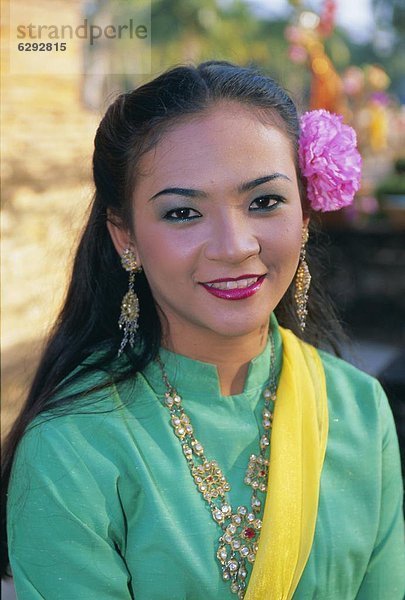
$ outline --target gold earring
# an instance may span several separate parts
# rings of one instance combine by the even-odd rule
[[[141,272],[142,267],[138,266],[135,255],[131,249],[126,248],[121,257],[121,263],[123,267],[129,274],[129,287],[128,291],[123,297],[121,305],[121,312],[118,324],[120,329],[123,329],[124,333],[118,353],[120,357],[128,341],[132,349],[134,345],[136,329],[138,329],[139,307],[139,300],[137,295],[134,290],[135,273]]]
[[[300,254],[300,260],[295,279],[295,293],[296,311],[300,328],[302,332],[305,330],[306,323],[306,319],[308,312],[307,306],[308,298],[308,293],[311,281],[311,277],[306,259],[306,244],[308,240],[308,229],[304,227],[303,231],[302,244]]]

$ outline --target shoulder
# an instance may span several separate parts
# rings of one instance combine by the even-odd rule
[[[379,381],[375,378],[347,362],[322,350],[317,350],[324,368],[329,409],[329,419],[331,430],[334,426],[340,429],[339,424],[344,423],[348,432],[356,433],[361,437],[370,437],[375,445],[377,439],[383,439],[388,435],[395,436],[395,427],[391,409],[385,393]]]
[[[382,391],[381,386],[377,379],[356,367],[350,363],[323,350],[318,350],[318,354],[323,364],[326,379],[330,386],[337,386],[341,389],[359,395],[367,394],[379,397]]]
[[[322,362],[324,369],[328,393],[333,394],[335,392],[342,396],[350,398],[356,399],[360,402],[374,403],[378,405],[384,400],[385,395],[381,385],[377,379],[344,360],[329,353],[323,350],[318,350],[318,354]]]
[[[85,493],[102,498],[115,498],[115,492],[128,468],[128,448],[131,442],[131,432],[127,422],[126,399],[122,393],[123,387],[134,386],[134,380],[129,381],[124,385],[109,384],[101,389],[93,389],[95,384],[105,383],[103,374],[94,373],[78,379],[73,390],[86,392],[84,396],[63,404],[55,410],[49,410],[40,414],[30,423],[19,443],[14,457],[9,487],[8,504],[10,509],[20,511],[27,502],[42,505],[48,502],[50,497],[58,497],[62,503],[75,503],[79,494]]]
[[[136,397],[137,377],[129,377],[124,381],[116,383],[109,368],[103,370],[95,368],[89,371],[85,369],[77,368],[50,400],[50,407],[39,414],[28,425],[19,443],[15,458],[15,468],[34,470],[35,464],[40,465],[49,472],[63,466],[65,470],[79,463],[105,465],[108,459],[114,460],[116,449],[113,440],[123,436],[126,430],[126,408],[132,399]]]
[[[136,374],[128,361],[125,357],[109,359],[108,355],[106,360],[105,351],[101,350],[92,354],[85,359],[65,377],[48,401],[48,407],[33,421],[28,430],[58,418],[58,427],[71,424],[77,419],[85,421],[88,416],[94,421],[103,420],[103,415],[117,410],[128,402],[136,383]]]
[[[350,404],[354,410],[355,405],[363,410],[369,407],[377,407],[384,399],[385,395],[378,380],[347,362],[333,355],[306,342],[298,337],[291,330],[280,328],[283,339],[283,361],[288,357],[293,364],[297,358],[297,365],[301,364],[298,359],[302,356],[307,367],[310,371],[314,380],[325,378],[329,406],[345,402],[346,406]]]

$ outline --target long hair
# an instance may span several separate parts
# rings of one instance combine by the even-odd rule
[[[120,332],[117,326],[121,303],[128,281],[105,224],[110,215],[118,217],[130,227],[131,217],[131,198],[140,158],[159,141],[167,129],[181,120],[200,113],[221,100],[234,100],[256,111],[259,118],[267,118],[288,136],[294,153],[303,206],[306,202],[304,187],[299,173],[297,155],[299,124],[296,107],[287,93],[272,79],[249,67],[244,68],[222,61],[209,61],[196,66],[177,66],[133,91],[120,95],[108,109],[99,126],[95,137],[93,163],[95,193],[91,211],[76,253],[70,283],[64,304],[50,335],[24,406],[5,441],[2,470],[2,574],[6,573],[8,562],[6,535],[6,495],[15,451],[29,424],[43,411],[73,411],[77,396],[62,391],[77,375],[70,375],[81,364],[81,372],[108,368],[111,379],[116,381],[132,376],[143,369],[157,354],[161,341],[161,323],[146,277],[142,274],[136,278],[135,289],[140,301],[141,311],[135,352],[128,352],[127,366],[118,370],[110,369],[120,343]],[[310,247],[308,260],[313,278],[305,336],[300,331],[294,308],[294,285],[290,287],[275,311],[280,323],[316,346],[325,345],[337,351],[337,320],[317,281],[319,269],[313,264]],[[101,347],[104,351],[97,354],[98,358],[83,366],[85,359]]]

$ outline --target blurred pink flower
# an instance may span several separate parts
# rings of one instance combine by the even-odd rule
[[[305,63],[308,57],[307,51],[302,46],[296,45],[291,45],[288,52],[289,59],[293,62],[297,64],[301,64]]]
[[[299,143],[299,156],[300,168],[307,181],[307,196],[313,210],[325,212],[338,210],[353,203],[355,193],[360,189],[361,173],[361,157],[356,147],[357,141],[355,132],[353,128],[343,123],[343,117],[322,109],[306,112],[300,119],[301,131]]]
[[[350,96],[354,96],[360,94],[364,87],[364,73],[360,67],[352,66],[347,68],[343,75],[343,88],[345,93]]]
[[[372,93],[370,97],[371,102],[382,106],[386,106],[389,104],[390,100],[388,94],[383,91],[377,91],[373,93]]]
[[[320,18],[320,22],[318,27],[318,31],[325,37],[329,37],[332,33],[335,25],[336,7],[336,0],[325,0]]]
[[[302,35],[298,27],[294,26],[290,25],[292,26],[287,26],[284,32],[285,39],[289,42],[295,44],[299,44],[301,41]]]

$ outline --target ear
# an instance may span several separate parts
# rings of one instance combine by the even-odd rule
[[[305,215],[304,213],[303,220],[303,228],[308,229],[309,224],[310,220],[310,219],[309,215]]]
[[[121,257],[125,249],[130,248],[135,253],[138,265],[140,266],[139,259],[131,232],[127,226],[123,223],[122,219],[115,214],[109,209],[107,211],[107,220],[106,225],[117,253],[118,253]]]

